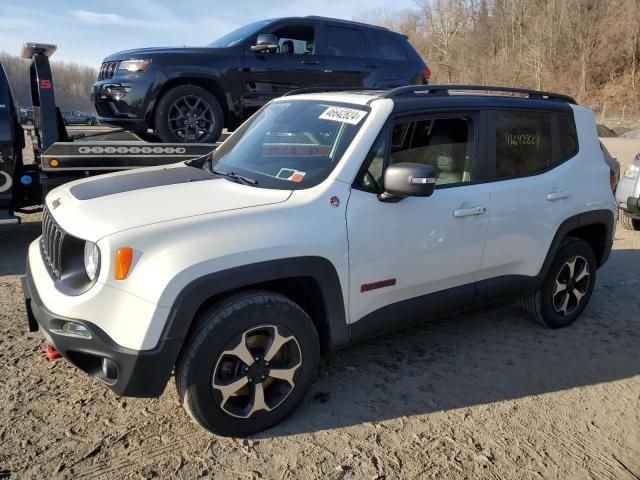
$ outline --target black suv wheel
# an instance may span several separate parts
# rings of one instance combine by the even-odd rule
[[[176,368],[176,384],[179,396],[186,410],[195,421],[211,432],[223,435],[245,436],[273,426],[290,414],[299,404],[316,376],[319,359],[319,340],[313,322],[299,306],[284,296],[264,291],[253,291],[235,295],[205,311],[198,320],[198,327],[187,343]]]
[[[213,94],[201,87],[193,85],[181,85],[170,89],[159,100],[154,117],[154,127],[159,138],[166,143],[211,143],[217,141],[222,131],[224,124],[224,116],[219,103]]]
[[[523,300],[523,305],[530,317],[551,328],[563,328],[574,322],[583,311],[588,303],[595,285],[597,265],[595,256],[589,244],[577,238],[570,238],[561,246],[541,287],[536,291],[526,296]]]

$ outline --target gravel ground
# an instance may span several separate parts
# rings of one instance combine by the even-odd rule
[[[435,320],[426,325],[362,343],[325,358],[318,380],[300,408],[278,427],[246,440],[214,437],[194,425],[180,407],[172,381],[159,400],[121,398],[63,361],[47,363],[42,353],[44,345],[41,335],[27,333],[20,282],[28,243],[39,235],[39,215],[24,215],[24,225],[0,228],[0,478],[201,478],[371,478],[576,478],[640,479],[640,234],[618,228],[611,259],[598,273],[597,287],[589,306],[579,321],[567,329],[551,331],[528,321],[517,306],[503,306]],[[625,165],[640,148],[639,141],[607,139],[608,147]]]

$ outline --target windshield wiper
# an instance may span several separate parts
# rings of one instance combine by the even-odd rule
[[[258,181],[252,178],[236,174],[232,171],[228,172],[220,171],[212,168],[211,171],[213,174],[221,176],[232,179],[236,181],[242,181],[249,184],[253,185],[257,185]]]

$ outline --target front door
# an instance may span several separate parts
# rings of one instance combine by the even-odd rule
[[[478,116],[472,113],[395,120],[388,133],[381,135],[355,183],[349,201],[347,211],[350,275],[350,320],[354,325],[354,334],[402,325],[419,317],[428,318],[429,314],[469,306],[473,300],[476,277],[481,265],[489,217],[490,192],[485,184],[475,183],[478,160]],[[380,202],[377,194],[383,190],[384,167],[397,162],[426,163],[436,166],[438,174],[435,191],[431,197],[408,197],[396,203]]]
[[[299,24],[279,24],[259,33],[273,33],[278,39],[278,49],[273,52],[251,52],[250,45],[246,47],[243,73],[244,81],[244,106],[248,113],[259,108],[270,100],[292,90],[323,85],[322,64],[315,47],[316,27],[312,24]]]

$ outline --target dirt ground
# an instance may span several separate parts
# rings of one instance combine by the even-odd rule
[[[278,427],[249,439],[231,439],[210,435],[192,423],[178,403],[173,380],[158,400],[119,398],[99,383],[62,361],[47,363],[43,355],[44,342],[40,334],[28,334],[20,284],[27,244],[39,235],[39,215],[26,215],[22,226],[0,227],[0,478],[193,478],[206,477],[243,479],[354,478],[477,478],[640,479],[640,234],[618,228],[611,259],[598,273],[597,288],[583,318],[567,329],[552,332],[527,320],[517,306],[505,306],[434,320],[422,326],[359,344],[325,358],[317,381],[301,407]],[[606,139],[611,151],[626,165],[640,149],[640,141]]]

